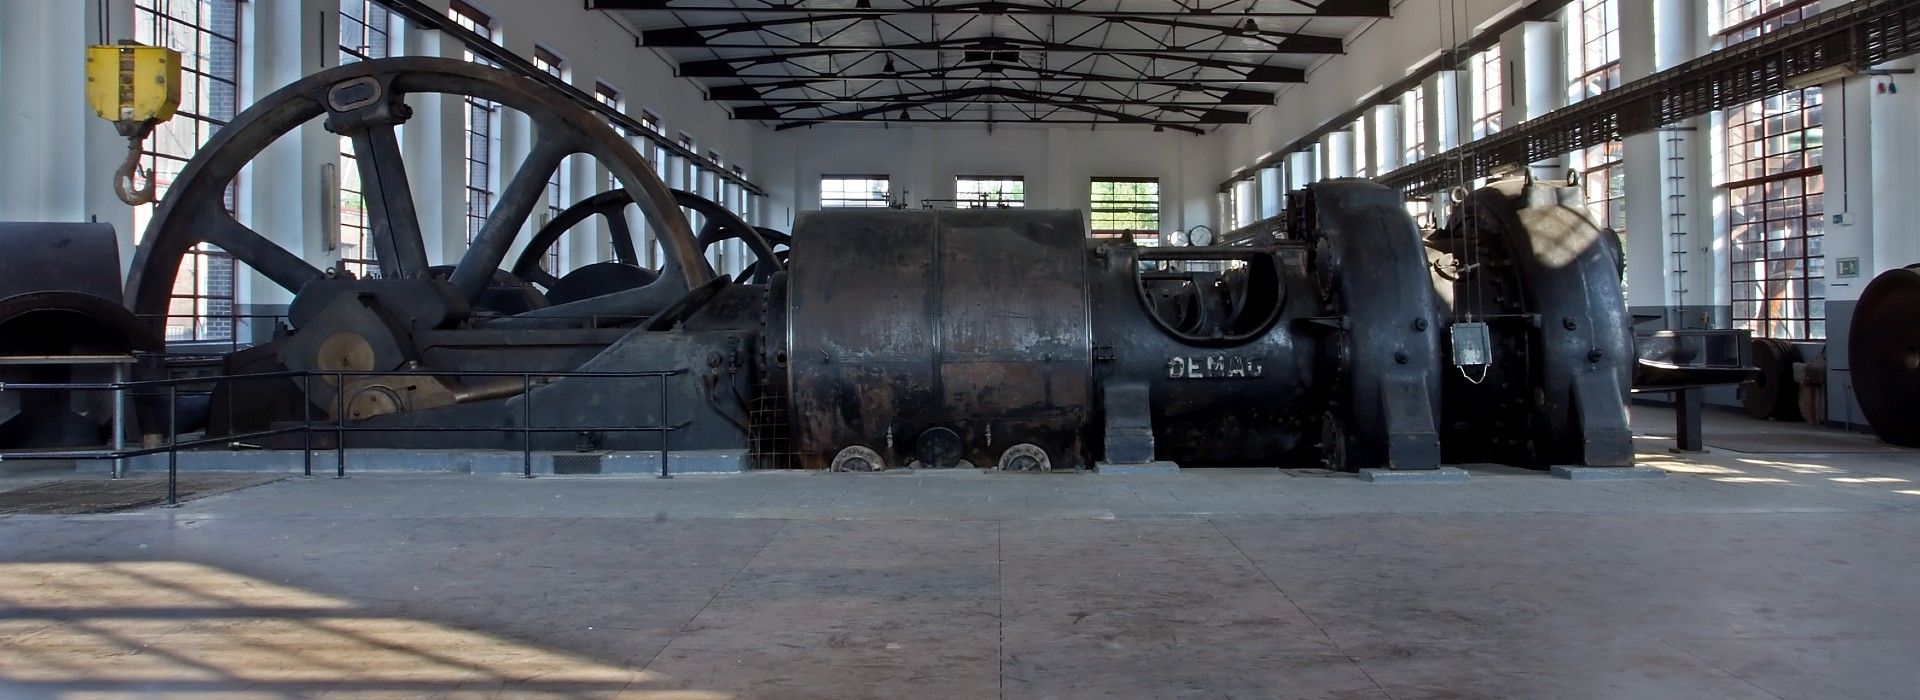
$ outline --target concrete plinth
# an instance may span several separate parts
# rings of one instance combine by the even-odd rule
[[[1549,472],[1555,477],[1578,481],[1619,480],[1656,480],[1668,478],[1664,470],[1643,466],[1621,467],[1587,467],[1567,465],[1552,465]]]
[[[1156,475],[1175,474],[1179,473],[1179,467],[1176,463],[1169,461],[1155,461],[1142,463],[1116,464],[1098,461],[1095,466],[1097,473],[1104,475]]]
[[[347,449],[345,455],[346,473],[415,473],[522,474],[525,469],[522,453],[515,451],[450,451],[395,449]],[[531,455],[532,474],[539,476],[566,475],[633,475],[656,474],[662,470],[659,451],[618,451],[597,453],[536,452]],[[303,453],[295,450],[250,450],[242,451],[182,451],[177,458],[181,472],[240,471],[285,473],[303,471]],[[670,474],[733,473],[748,471],[747,456],[742,450],[691,450],[669,452],[668,463]],[[129,458],[126,467],[133,472],[166,472],[168,465],[166,453]],[[336,473],[336,453],[331,450],[315,450],[312,456],[312,469],[317,476]],[[105,460],[86,460],[77,465],[83,471],[110,471],[112,462]],[[556,457],[566,466],[555,469]]]
[[[1467,472],[1456,467],[1441,467],[1433,470],[1396,470],[1368,468],[1359,470],[1358,476],[1361,480],[1373,483],[1414,483],[1418,484],[1441,483],[1466,483],[1470,477]]]

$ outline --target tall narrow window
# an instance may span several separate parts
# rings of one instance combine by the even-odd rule
[[[1354,176],[1360,178],[1367,178],[1373,175],[1370,165],[1372,160],[1369,151],[1370,140],[1367,129],[1368,121],[1364,118],[1354,120],[1349,128],[1351,135],[1351,148]]]
[[[236,0],[136,0],[134,4],[134,39],[140,43],[168,47],[182,53],[182,101],[175,116],[155,129],[142,145],[141,165],[151,174],[157,195],[163,196],[187,162],[215,131],[232,119],[238,110],[239,9]],[[213,246],[201,244],[183,256],[165,321],[166,341],[232,340],[236,310],[234,261],[230,255]],[[142,205],[134,210],[135,237],[141,236],[154,215],[154,205]],[[234,214],[237,192],[230,185],[224,196],[227,211]]]
[[[1625,224],[1624,171],[1622,142],[1614,141],[1590,148],[1580,153],[1581,179],[1585,198],[1594,221],[1604,227],[1623,233]]]
[[[1574,52],[1575,66],[1574,77],[1569,86],[1568,101],[1575,102],[1618,87],[1621,82],[1618,0],[1578,0],[1579,23],[1576,28],[1580,42]]]
[[[564,192],[566,178],[569,168],[563,164],[551,173],[544,194],[545,206],[542,216],[536,217],[535,228],[539,227],[556,218],[565,207]],[[556,53],[544,47],[535,45],[533,62],[536,68],[555,78],[566,80],[565,60]],[[541,263],[544,270],[555,275],[564,274],[560,256],[565,245],[557,243],[549,247]]]
[[[885,175],[823,175],[820,180],[820,207],[825,208],[884,208],[890,205],[890,178]]]
[[[1160,188],[1157,178],[1092,178],[1090,209],[1091,236],[1098,238],[1132,238],[1156,242],[1160,227]]]
[[[1480,138],[1495,133],[1502,128],[1503,107],[1505,102],[1504,83],[1504,66],[1500,46],[1496,45],[1476,55],[1473,60],[1473,69],[1476,86],[1477,104],[1471,131],[1473,138]]]
[[[463,118],[465,133],[466,240],[469,244],[479,235],[491,210],[493,197],[492,162],[493,134],[499,110],[497,103],[468,95],[464,100],[465,106]],[[461,26],[487,39],[493,39],[492,19],[463,1],[452,0],[448,15]],[[465,60],[491,65],[488,61],[476,55],[469,49],[464,54]]]
[[[533,63],[537,69],[555,78],[565,79],[564,70],[565,61],[554,52],[542,46],[535,45]]]
[[[361,278],[375,277],[379,275],[363,187],[351,137],[340,136],[338,261],[342,271]],[[373,0],[341,0],[339,63],[343,65],[362,60],[385,58],[391,56],[391,39],[400,21],[387,9]]]
[[[1419,85],[1405,93],[1403,100],[1404,147],[1403,164],[1411,165],[1425,158],[1428,153],[1427,143],[1426,92],[1424,85]]]
[[[1569,31],[1571,79],[1568,86],[1568,102],[1576,102],[1618,87],[1621,83],[1619,20],[1619,0],[1576,0],[1577,22]],[[1574,168],[1580,171],[1587,205],[1596,223],[1621,233],[1621,239],[1625,241],[1623,144],[1616,141],[1595,146],[1571,154]]]
[[[962,176],[956,178],[956,206],[962,208],[1009,208],[1024,207],[1024,178],[1016,176]]]
[[[1752,331],[1756,336],[1793,339],[1825,339],[1823,119],[1822,92],[1818,87],[1794,90],[1726,110],[1726,169],[1723,186],[1727,189],[1731,296],[1735,327]],[[1818,2],[1769,0],[1728,0],[1721,39],[1729,45],[1753,38],[1804,19],[1818,11]]]

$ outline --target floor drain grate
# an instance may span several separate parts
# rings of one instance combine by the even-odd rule
[[[557,454],[553,456],[552,472],[556,475],[589,475],[602,473],[604,457],[603,453],[576,454]]]

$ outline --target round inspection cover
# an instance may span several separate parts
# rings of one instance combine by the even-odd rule
[[[831,464],[831,470],[837,472],[870,472],[881,471],[886,468],[884,461],[876,451],[866,447],[857,445],[844,448],[837,453]]]
[[[959,435],[951,429],[944,427],[935,427],[922,432],[916,440],[915,447],[915,455],[919,463],[927,468],[946,469],[954,468],[961,461],[962,445]]]
[[[998,464],[1000,470],[1007,471],[1052,471],[1051,463],[1044,449],[1029,443],[1020,443],[1010,448],[1003,453]]]
[[[1920,325],[1913,320],[1920,317],[1920,265],[1881,273],[1864,290],[1854,311],[1849,332],[1849,354],[1855,394],[1867,421],[1882,440],[1897,445],[1920,447],[1920,410],[1916,410],[1915,397],[1920,397]]]

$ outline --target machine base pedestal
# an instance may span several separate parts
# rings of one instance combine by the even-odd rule
[[[1551,476],[1576,481],[1625,480],[1658,480],[1667,478],[1667,472],[1656,468],[1639,466],[1627,467],[1588,467],[1565,465],[1554,465],[1550,467]]]
[[[1154,461],[1152,462],[1120,464],[1097,462],[1095,470],[1098,474],[1107,475],[1153,475],[1176,474],[1181,470],[1176,463],[1169,461]]]
[[[1373,483],[1466,483],[1469,479],[1469,473],[1457,467],[1440,467],[1436,469],[1397,470],[1371,468],[1359,469],[1358,475],[1361,480]]]

